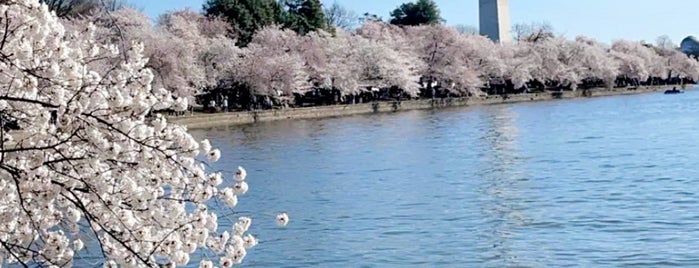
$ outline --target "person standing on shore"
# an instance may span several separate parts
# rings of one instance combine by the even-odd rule
[[[224,112],[229,112],[228,107],[228,96],[224,96],[222,102],[222,108]]]
[[[216,102],[214,98],[211,98],[210,102],[209,103],[209,108],[210,108],[212,113],[215,113],[216,111]]]

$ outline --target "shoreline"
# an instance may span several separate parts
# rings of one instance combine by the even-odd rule
[[[588,97],[583,95],[584,90],[566,91],[559,95],[554,93],[547,92],[541,93],[528,93],[512,95],[495,95],[483,97],[408,100],[402,101],[386,101],[357,104],[346,104],[295,108],[219,113],[204,113],[175,117],[167,116],[169,122],[187,126],[190,129],[203,129],[216,127],[241,125],[284,120],[317,119],[380,113],[388,113],[413,110],[425,110],[452,107],[460,107],[486,105],[494,105],[527,102],[550,101],[566,99],[586,98],[640,94],[663,91],[674,86],[667,85],[665,86],[646,86],[635,89],[625,88],[603,89],[590,89]]]

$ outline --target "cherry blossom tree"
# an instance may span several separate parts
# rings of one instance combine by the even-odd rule
[[[368,21],[361,26],[356,32],[358,35],[371,40],[382,42],[390,46],[391,48],[396,49],[402,48],[403,49],[409,48],[412,40],[408,40],[410,36],[407,36],[406,30],[407,28],[394,25],[380,21]]]
[[[306,70],[310,77],[310,82],[315,86],[328,89],[335,89],[340,91],[343,95],[359,93],[359,70],[356,51],[354,51],[351,45],[351,41],[352,37],[341,29],[337,29],[334,37],[327,33],[320,31],[310,33],[302,38],[298,46],[301,55],[305,62]]]
[[[148,43],[152,42],[152,38],[154,29],[149,18],[145,14],[133,9],[126,8],[111,12],[105,12],[96,14],[81,19],[63,20],[65,26],[73,30],[78,30],[87,24],[92,23],[96,26],[96,33],[95,37],[97,42],[108,42],[116,44],[122,50],[122,54],[126,51],[125,47],[130,45],[132,42],[140,40],[141,42]]]
[[[420,73],[428,89],[434,84],[448,87],[454,81],[459,79],[453,79],[452,75],[462,75],[476,77],[476,75],[465,73],[466,70],[459,68],[464,66],[455,62],[454,52],[462,48],[454,48],[459,37],[459,33],[453,28],[446,27],[442,25],[430,25],[431,26],[408,27],[408,32],[409,38],[416,41],[413,46],[420,59],[424,64],[421,68]]]
[[[161,79],[156,80],[164,87],[174,92],[185,94],[199,93],[202,88],[216,85],[218,82],[216,74],[207,75],[206,71],[211,59],[206,57],[212,54],[209,50],[215,44],[216,53],[222,53],[221,49],[228,46],[222,46],[221,41],[227,33],[227,25],[222,20],[216,26],[216,20],[208,18],[202,15],[189,10],[181,10],[161,15],[155,33],[155,40],[152,40],[154,46],[149,67],[153,68]],[[203,28],[211,25],[215,26]],[[210,60],[205,62],[202,60]]]
[[[411,27],[401,27],[383,22],[379,21],[369,21],[357,30],[358,37],[363,37],[363,39],[356,38],[354,44],[362,71],[363,78],[361,83],[370,87],[376,87],[380,88],[396,86],[402,89],[407,93],[414,96],[418,94],[420,87],[419,83],[422,73],[425,68],[425,63],[420,57],[419,51],[415,44],[419,44],[408,31]],[[371,74],[371,69],[384,70],[385,73],[379,74]],[[362,51],[371,51],[371,54],[364,55]],[[375,62],[371,62],[372,58],[381,60]]]
[[[279,96],[283,94],[288,96],[298,92],[308,89],[308,85],[309,78],[304,69],[304,62],[297,49],[299,38],[295,32],[287,29],[283,30],[276,26],[272,26],[264,28],[256,33],[251,42],[247,47],[242,50],[241,64],[236,72],[236,77],[242,82],[249,86],[253,93],[257,95],[275,96]]]
[[[491,79],[495,77],[503,77],[505,68],[503,60],[499,57],[499,51],[503,48],[495,44],[490,40],[483,36],[472,34],[459,34],[456,39],[456,42],[448,47],[447,52],[453,59],[453,63],[447,67],[446,72],[447,76],[455,85],[455,90],[465,93],[467,92],[476,94],[480,93],[480,89]]]
[[[70,27],[77,27],[92,22],[97,26],[97,39],[102,42],[113,42],[124,48],[133,42],[142,42],[149,45],[145,48],[144,54],[149,60],[147,65],[155,74],[154,83],[156,87],[162,87],[170,91],[175,96],[189,96],[193,94],[200,93],[202,89],[218,84],[221,74],[230,72],[230,65],[235,64],[235,58],[230,58],[230,64],[223,60],[216,66],[211,62],[213,53],[224,55],[235,54],[239,49],[233,45],[234,40],[230,39],[230,26],[220,18],[207,17],[189,10],[172,11],[161,16],[156,25],[151,25],[149,18],[141,12],[126,8],[114,12],[97,14],[96,16],[80,20],[64,21]]]
[[[439,25],[416,26],[408,28],[409,40],[416,40],[414,47],[424,64],[421,73],[424,82],[428,88],[436,84],[455,93],[475,93],[493,76],[499,76],[497,63],[493,62],[496,48],[492,42],[481,36],[459,33],[456,28]]]
[[[619,62],[620,70],[620,75],[639,81],[644,81],[653,76],[658,77],[666,76],[667,71],[659,55],[655,53],[652,49],[641,44],[642,43],[623,40],[618,40],[612,45],[611,52],[612,56]]]
[[[352,39],[352,45],[357,57],[360,70],[360,84],[368,87],[383,88],[389,88],[394,87],[402,89],[404,92],[412,96],[417,96],[419,93],[419,83],[420,77],[419,72],[420,60],[416,57],[411,57],[406,52],[405,54],[391,48],[383,43],[359,37]]]
[[[674,49],[669,49],[671,50],[666,50],[663,54],[663,58],[666,63],[666,67],[668,71],[668,77],[676,77],[682,79],[686,78],[695,81],[699,81],[699,61],[685,54],[678,50]]]
[[[500,49],[497,50],[498,55],[496,56],[500,61],[499,68],[497,68],[502,74],[502,78],[511,81],[515,88],[520,88],[526,85],[526,83],[533,80],[532,72],[536,68],[535,63],[542,61],[538,58],[538,54],[533,54],[530,45],[506,43],[501,45]]]
[[[200,61],[203,66],[205,75],[205,80],[208,86],[213,86],[219,84],[225,84],[236,80],[236,72],[240,65],[240,59],[242,51],[239,47],[235,46],[235,41],[224,37],[215,37],[208,41],[207,48],[200,56]]]
[[[580,55],[574,60],[580,64],[580,76],[587,79],[599,79],[603,81],[607,87],[611,87],[619,74],[619,63],[613,59],[609,52],[609,48],[593,39],[582,36],[576,38],[576,45]]]
[[[0,214],[4,220],[0,225],[0,259],[3,264],[30,266],[69,266],[84,253],[86,243],[94,244],[106,267],[142,267],[187,265],[195,252],[208,252],[217,259],[201,260],[201,267],[228,267],[242,261],[248,249],[256,244],[256,239],[247,233],[251,220],[242,216],[230,231],[218,228],[218,215],[208,207],[213,200],[220,200],[231,208],[236,206],[238,196],[247,192],[246,171],[241,168],[229,177],[219,172],[209,172],[207,163],[217,161],[222,154],[207,141],[196,141],[183,126],[170,124],[161,116],[148,116],[152,111],[172,107],[179,110],[187,108],[187,97],[173,98],[168,90],[153,86],[154,74],[147,66],[143,43],[131,43],[124,52],[116,45],[97,41],[96,26],[88,24],[77,31],[66,30],[56,16],[36,0],[9,0],[0,3],[2,40],[0,44],[0,82],[5,88],[0,98],[0,111],[4,116],[18,119],[21,131],[0,131]],[[92,68],[114,63],[110,68]],[[288,222],[288,216],[282,215],[280,221]]]
[[[567,40],[563,38],[550,38],[533,43],[531,42],[525,42],[523,45],[531,47],[531,51],[536,54],[539,61],[535,62],[536,68],[533,68],[532,77],[540,81],[545,81],[555,86],[569,86],[574,88],[581,79],[576,70],[575,64],[573,60],[577,52],[574,46]]]
[[[329,56],[329,63],[327,66],[327,72],[332,88],[338,89],[343,94],[356,94],[360,92],[360,73],[361,67],[357,56],[358,50],[353,46],[355,37],[341,30],[336,30],[335,38],[327,39],[329,43],[327,47]]]

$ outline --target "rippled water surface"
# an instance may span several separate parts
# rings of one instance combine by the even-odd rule
[[[629,266],[650,267],[682,265],[699,268],[699,92],[691,91],[681,95],[654,94],[427,111],[306,121],[291,121],[195,131],[196,137],[208,137],[225,152],[222,160],[213,168],[231,171],[240,164],[249,170],[250,193],[241,198],[237,212],[254,217],[252,231],[262,241],[246,258],[245,267],[560,267],[566,266],[603,267]],[[276,228],[273,215],[286,210],[292,221],[286,228]]]

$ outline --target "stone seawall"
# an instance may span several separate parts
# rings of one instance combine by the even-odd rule
[[[665,90],[669,86],[656,86],[652,87],[642,87],[632,90],[624,88],[616,89],[595,89],[587,91],[580,90],[576,91],[567,91],[560,94],[552,93],[533,93],[502,96],[497,95],[484,97],[412,100],[400,101],[388,101],[347,105],[339,105],[298,108],[265,110],[245,112],[215,113],[208,114],[204,113],[179,117],[169,117],[170,122],[186,125],[191,129],[205,128],[282,120],[305,119],[312,119],[356,115],[365,114],[394,112],[412,110],[481,105],[491,105],[512,103],[588,97],[595,97],[637,94]]]

